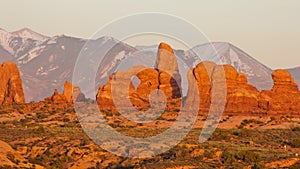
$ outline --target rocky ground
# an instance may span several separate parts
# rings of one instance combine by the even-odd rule
[[[74,111],[73,105],[69,103],[61,104],[56,104],[52,102],[40,102],[20,105],[8,105],[0,107],[0,168],[249,168],[253,167],[262,168],[299,168],[300,158],[300,122],[299,117],[287,116],[240,116],[224,115],[220,123],[218,128],[207,142],[200,144],[198,140],[205,118],[200,115],[194,127],[182,142],[167,152],[152,158],[142,159],[133,159],[116,156],[104,150],[93,142],[89,138],[83,131]],[[103,114],[112,127],[121,133],[132,136],[139,137],[148,137],[159,134],[172,124],[174,120],[166,118],[160,118],[150,125],[137,125],[121,121],[120,116],[104,112]]]

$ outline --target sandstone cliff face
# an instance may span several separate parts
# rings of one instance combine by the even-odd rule
[[[63,94],[66,98],[66,101],[70,103],[71,102],[73,101],[73,96],[72,98],[73,90],[73,85],[70,83],[72,82],[66,81],[64,85],[64,89]]]
[[[85,96],[81,91],[79,87],[80,86],[73,86],[71,82],[67,81],[66,81],[64,85],[64,89],[63,94],[66,98],[66,100],[68,103],[75,102],[84,102],[86,100]]]
[[[199,63],[193,70],[194,77],[197,83],[198,89],[198,93],[200,97],[200,104],[199,106],[200,110],[207,111],[209,108],[211,104],[211,92],[212,80],[211,82],[213,72],[216,65],[215,63],[211,62],[201,62],[203,63]],[[194,91],[191,92],[195,93]]]
[[[220,113],[240,115],[263,115],[276,113],[279,114],[300,114],[300,93],[297,85],[292,78],[289,72],[284,70],[277,70],[273,72],[272,77],[274,81],[274,85],[272,89],[267,91],[260,91],[254,86],[248,83],[246,75],[237,71],[232,65],[218,65],[212,62],[201,62],[195,68],[191,68],[188,74],[189,87],[184,106],[187,108],[195,105],[199,106],[199,114],[206,115],[213,106],[214,113]],[[156,99],[159,100],[162,98],[158,91],[163,92],[169,109],[173,105],[180,107],[182,98],[180,89],[181,77],[180,78],[176,57],[171,47],[162,42],[159,46],[156,62],[154,68],[146,68],[142,66],[136,66],[124,72],[118,71],[110,76],[109,82],[105,86],[100,86],[97,96],[97,102],[101,109],[112,110],[119,106],[127,107],[132,106],[139,110],[146,110],[151,106],[149,98],[156,91]],[[224,97],[224,103],[222,100]]]
[[[258,110],[258,103],[259,91],[252,85],[248,84],[247,79],[245,75],[236,71],[235,68],[229,65],[217,65],[212,62],[200,62],[192,71],[194,75],[188,78],[195,78],[198,88],[199,96],[193,96],[196,92],[189,89],[187,99],[190,97],[200,97],[199,112],[206,114],[211,107],[212,106],[221,106],[218,109],[227,113],[246,113],[254,112]],[[226,98],[226,103],[224,108],[220,102],[222,101],[217,99],[222,97]],[[212,101],[212,91],[213,93],[215,99]],[[224,91],[225,89],[228,95],[224,96],[225,93]]]
[[[260,100],[259,104],[260,108],[272,114],[300,114],[300,93],[298,89],[298,85],[296,84],[288,71],[284,70],[277,70],[272,73],[272,77],[274,81],[274,85],[272,89],[271,90],[263,91],[260,94]]]
[[[161,99],[167,101],[167,106],[172,106],[169,104],[176,104],[173,102],[179,102],[181,99],[181,92],[180,90],[181,78],[179,74],[178,66],[176,57],[171,47],[165,43],[161,43],[159,46],[156,63],[155,62],[154,68],[148,68],[141,66],[132,67],[132,68],[124,72],[118,71],[110,76],[109,82],[105,85],[100,87],[97,94],[97,101],[101,109],[115,109],[115,107],[129,107],[133,106],[137,109],[141,109],[146,110],[150,107],[150,96],[156,96],[156,101]]]
[[[160,43],[158,50],[158,52],[155,65],[154,64],[154,68],[158,70],[159,76],[158,78],[159,82],[159,89],[163,91],[167,96],[169,98],[180,98],[181,96],[181,88],[180,90],[181,82],[181,78],[179,72],[178,66],[177,59],[172,49],[168,44],[164,43]]]
[[[227,100],[225,110],[225,112],[240,113],[254,113],[258,111],[258,103],[259,91],[253,86],[249,84],[245,75],[241,73],[239,74],[235,68],[229,65],[225,65],[223,66],[226,78],[227,94]]]
[[[10,104],[15,103],[20,104],[25,103],[24,95],[22,86],[22,82],[19,71],[15,63],[7,62],[6,62],[0,65],[0,105],[6,104]]]
[[[212,106],[219,106],[218,104],[213,102],[219,100],[212,100],[212,88],[222,82],[226,85],[226,103],[224,109],[224,114],[242,114],[246,115],[255,114],[300,114],[300,93],[298,89],[298,85],[296,84],[288,71],[282,70],[277,70],[272,73],[272,77],[274,81],[274,85],[272,89],[259,92],[254,86],[248,84],[246,76],[242,73],[238,73],[231,65],[225,65],[221,66],[210,62],[202,62],[192,69],[189,75],[189,78],[195,78],[197,83],[200,100],[199,113],[206,114],[211,107]],[[187,99],[195,98],[195,91],[189,90],[188,93]],[[217,98],[221,98],[221,93],[214,93]],[[221,112],[223,107],[218,107]]]

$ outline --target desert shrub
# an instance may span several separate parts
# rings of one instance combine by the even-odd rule
[[[9,113],[5,110],[0,110],[0,114],[7,114]]]
[[[179,150],[180,151],[176,152],[176,158],[178,156],[183,158],[184,157],[188,157],[190,153],[188,148],[185,146],[179,146]]]
[[[50,157],[51,156],[51,152],[48,150],[47,150],[43,153],[48,157]]]
[[[239,134],[239,131],[233,131],[233,133],[232,134],[236,136],[239,136],[240,132]]]
[[[296,164],[290,167],[290,169],[299,169],[300,167],[300,163],[299,163],[297,164]]]
[[[9,165],[3,165],[5,166],[1,166],[0,168],[3,169],[13,169],[15,168]]]
[[[35,158],[29,157],[28,159],[29,163],[36,164],[43,166],[45,161],[46,160],[42,157],[44,156],[38,156]]]
[[[111,111],[107,110],[101,110],[101,112],[105,115],[103,116],[112,117],[113,115],[113,113]]]
[[[238,159],[239,159],[247,163],[256,163],[260,161],[260,156],[257,154],[253,152],[249,151],[240,151],[240,153],[239,151],[237,155]]]
[[[264,169],[267,167],[263,164],[261,163],[257,163],[255,164],[250,168],[253,169]]]
[[[11,123],[15,126],[18,126],[19,125],[19,121],[15,120],[14,119]]]
[[[233,151],[224,151],[222,154],[221,159],[222,163],[227,164],[231,164],[236,162],[237,161],[236,157],[236,153]]]
[[[43,119],[49,117],[43,112],[38,112],[37,111],[36,116],[38,119]]]
[[[294,148],[300,148],[300,138],[297,138],[293,139],[290,143],[290,145]]]
[[[230,150],[232,151],[227,151],[223,152],[222,156],[221,157],[221,161],[226,164],[232,164],[240,160],[248,164],[258,164],[260,160],[260,156],[258,154],[251,151],[241,150],[243,151],[234,151]]]
[[[241,137],[249,137],[251,134],[251,130],[248,130],[243,128],[238,130],[233,131],[233,135]]]
[[[245,121],[244,119],[239,127],[241,129],[245,127],[247,125],[252,123],[260,125],[264,124],[263,123],[263,122],[253,119],[248,119],[250,120],[245,119]]]
[[[69,122],[71,120],[69,118],[65,117],[63,118],[63,122]]]
[[[25,106],[23,105],[21,105],[14,103],[13,102],[12,106],[14,110],[19,110],[17,111],[24,109]]]
[[[211,148],[210,150],[205,150],[203,156],[207,158],[213,158],[215,153],[215,150],[214,152]]]
[[[59,113],[59,110],[53,108],[50,112],[50,115],[53,115]]]
[[[18,165],[20,161],[15,159],[15,156],[13,154],[9,153],[8,152],[7,157],[11,162],[12,162]]]
[[[212,135],[210,138],[210,140],[219,141],[225,141],[230,140],[230,137],[227,132],[223,131],[224,130],[219,130],[217,129]]]
[[[291,130],[295,132],[300,132],[300,127],[295,127]]]
[[[29,118],[24,118],[26,119],[21,119],[20,121],[23,126],[27,124],[25,123],[27,123],[31,121],[33,120]]]
[[[47,166],[46,169],[57,169],[66,168],[64,166],[64,162],[61,160],[54,160],[56,161],[52,161],[50,166]]]
[[[68,113],[72,113],[76,111],[72,108],[69,108],[65,111]]]
[[[39,128],[33,129],[32,133],[37,134],[41,134],[45,132],[45,130],[43,126],[42,126],[37,127]]]

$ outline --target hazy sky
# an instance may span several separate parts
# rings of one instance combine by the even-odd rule
[[[138,0],[109,0],[105,1],[97,0],[50,0],[46,1],[38,0],[1,0],[0,13],[0,27],[8,31],[13,31],[25,27],[50,36],[64,34],[79,37],[88,38],[98,29],[113,20],[130,14],[145,12],[163,12],[181,17],[192,23],[204,32],[211,41],[224,41],[229,42],[237,46],[255,58],[271,68],[284,68],[300,66],[300,56],[299,52],[300,44],[300,0],[253,0],[249,1],[241,0],[171,0],[150,0],[146,1]]]

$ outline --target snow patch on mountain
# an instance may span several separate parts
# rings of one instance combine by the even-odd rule
[[[10,33],[16,37],[26,38],[38,41],[43,41],[49,38],[49,37],[42,35],[27,28],[22,28],[24,29],[21,29],[17,31],[12,32]]]
[[[120,52],[116,55],[114,60],[112,60],[111,64],[105,66],[102,72],[101,71],[101,75],[100,79],[103,78],[107,77],[108,76],[106,72],[108,72],[114,67],[117,65],[117,61],[118,62],[125,58],[126,57],[126,53],[124,50]]]
[[[100,42],[99,45],[103,45],[107,43],[108,42],[112,41],[116,43],[119,42],[117,40],[112,37],[108,36],[104,36],[99,38],[96,40]]]
[[[39,55],[43,50],[46,46],[44,44],[43,46],[39,46],[30,51],[26,54],[18,58],[17,60],[19,64],[25,64],[32,60],[33,59],[39,56]]]
[[[0,44],[4,49],[10,53],[13,53],[13,49],[9,46],[11,38],[12,38],[12,35],[8,32],[4,31],[6,30],[0,29]]]

